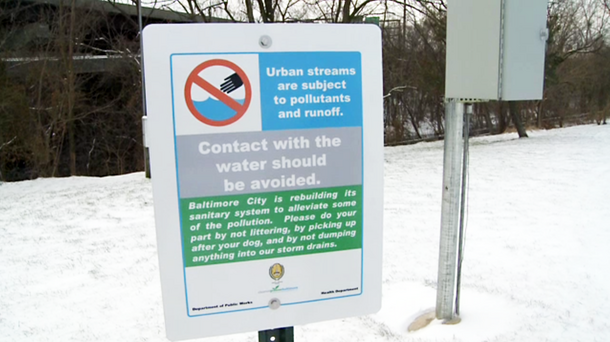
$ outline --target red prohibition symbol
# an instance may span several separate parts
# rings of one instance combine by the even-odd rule
[[[187,106],[192,115],[201,122],[208,125],[218,127],[230,125],[238,120],[244,115],[250,104],[252,94],[250,81],[243,70],[235,64],[229,61],[220,59],[213,59],[205,62],[197,66],[189,75],[185,84],[185,97]],[[245,89],[245,96],[244,103],[241,104],[221,90],[199,76],[199,73],[205,69],[214,66],[222,66],[231,69],[241,80]],[[235,112],[233,116],[227,119],[219,121],[207,117],[205,113],[200,112],[196,107],[192,98],[191,92],[193,85],[197,85]]]

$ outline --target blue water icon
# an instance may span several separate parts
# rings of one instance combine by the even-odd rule
[[[209,97],[206,101],[193,101],[194,106],[201,115],[210,120],[217,121],[224,121],[230,119],[236,115],[236,111],[231,108],[227,105],[221,101]],[[246,99],[233,99],[241,105],[243,105]]]

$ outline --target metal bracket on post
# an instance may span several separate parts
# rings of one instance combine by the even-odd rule
[[[148,123],[147,116],[143,115],[145,116],[142,116],[142,125],[143,143],[144,159],[145,173],[145,177],[147,178],[151,178],[151,174],[149,156],[149,143],[147,135],[148,135]]]
[[[259,342],[294,342],[294,327],[286,327],[282,328],[260,331],[258,332]]]
[[[143,142],[143,146],[144,148],[148,148],[149,147],[149,143],[147,139],[148,129],[148,123],[147,116],[142,116],[142,126]]]
[[[146,131],[145,123],[146,125],[146,119],[147,114],[146,109],[146,97],[145,86],[144,63],[143,38],[142,33],[143,29],[141,0],[138,0],[137,3],[138,20],[139,30],[140,52],[140,66],[142,90],[142,112],[143,116],[142,121],[143,127],[142,127],[144,135]],[[145,137],[143,137],[144,169],[146,178],[151,178],[151,174],[149,156],[149,149],[148,144]]]

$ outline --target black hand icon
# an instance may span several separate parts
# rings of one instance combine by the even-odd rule
[[[243,85],[243,82],[239,75],[235,73],[232,74],[224,79],[226,81],[221,84],[221,91],[222,91],[228,94],[234,91]]]

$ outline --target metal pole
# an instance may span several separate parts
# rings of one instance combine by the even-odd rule
[[[141,0],[138,0],[137,4],[138,14],[139,35],[140,45],[140,69],[141,73],[142,95],[142,110],[143,114],[142,119],[143,141],[144,162],[145,172],[145,178],[151,178],[150,166],[149,157],[149,150],[148,145],[145,138],[146,134],[146,115],[147,117],[146,108],[145,79],[144,70],[144,64],[143,39],[142,32],[143,28]]]
[[[458,247],[457,280],[456,291],[455,312],[459,317],[460,311],[461,276],[463,256],[463,250],[465,238],[465,224],[466,216],[468,179],[469,155],[469,130],[470,120],[472,113],[472,104],[467,104],[465,107],[464,126],[463,139],[463,162],[462,175],[461,194],[460,217],[459,232],[458,239],[459,243]]]
[[[445,126],[444,149],[443,183],[441,227],[437,291],[436,318],[448,321],[457,317],[455,310],[457,261],[458,238],[460,211],[461,176],[462,170],[463,147],[462,143],[464,104],[454,99],[447,99],[445,106]]]
[[[258,331],[259,342],[294,342],[294,331],[293,327],[284,327],[286,328],[281,328],[262,331]]]

